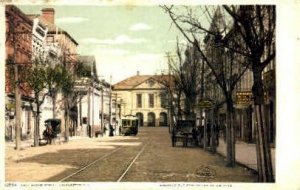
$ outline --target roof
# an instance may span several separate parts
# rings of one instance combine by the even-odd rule
[[[24,14],[19,8],[14,5],[6,5],[6,12],[9,12],[17,14],[21,17],[22,17],[23,20],[27,22],[27,23],[31,25],[33,24],[32,20],[27,17],[28,16]]]
[[[51,34],[57,34],[55,33],[61,34],[65,34],[69,39],[70,37],[71,41],[77,45],[78,45],[77,41],[67,32],[61,28],[54,24],[48,21],[41,16],[42,15],[36,14],[28,14],[27,17],[31,20],[36,19],[34,18],[39,18],[40,23],[45,27],[49,28],[48,29],[48,33]]]
[[[167,83],[168,83],[169,75],[136,75],[131,77],[130,77],[113,85],[113,89],[115,90],[132,89],[138,85],[142,83],[151,78],[164,85]]]

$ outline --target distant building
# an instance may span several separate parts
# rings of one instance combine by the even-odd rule
[[[79,56],[79,64],[82,64],[81,68],[81,72],[82,77],[77,80],[76,83],[75,90],[78,94],[78,101],[74,106],[74,110],[76,110],[77,118],[77,125],[73,125],[73,131],[76,127],[76,135],[87,136],[94,137],[97,132],[103,131],[104,124],[108,122],[109,108],[109,103],[110,85],[104,81],[100,81],[97,76],[96,63],[94,56]]]
[[[167,80],[167,75],[139,75],[139,71],[136,76],[133,76],[113,85],[113,92],[117,98],[114,98],[113,102],[117,102],[115,104],[117,109],[116,114],[116,119],[126,115],[136,115],[139,119],[140,125],[150,127],[157,127],[159,126],[164,127],[168,126],[167,111],[166,107],[167,103],[166,94],[166,89],[163,82]]]

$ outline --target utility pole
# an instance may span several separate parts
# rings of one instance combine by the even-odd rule
[[[111,119],[112,113],[112,91],[111,93],[112,89],[111,85],[112,77],[110,74],[110,80],[109,87],[110,85],[109,94],[109,128],[111,125],[111,121],[112,117]]]
[[[115,117],[117,120],[117,92],[115,95]]]
[[[169,87],[168,92],[168,109],[169,125],[169,133],[171,133],[173,129],[174,125],[173,116],[174,118],[173,111],[174,113],[173,106],[173,97],[171,87],[171,70],[170,66],[171,58],[172,56],[170,52],[166,52],[166,56],[168,60],[167,59],[168,63],[168,89]]]
[[[103,100],[104,93],[103,95],[104,91],[104,88],[103,90],[104,86],[102,82],[101,93],[101,132],[103,132],[104,128],[104,117],[103,113],[104,115],[103,110],[104,106],[103,105],[104,101]]]
[[[14,80],[15,78],[15,131],[16,141],[16,145],[15,149],[18,150],[20,149],[20,145],[21,137],[20,139],[21,133],[20,135],[21,113],[21,109],[20,111],[21,104],[21,100],[19,88],[18,69],[18,65],[16,62],[16,36],[15,27],[13,26],[10,28],[12,29],[13,37],[14,48],[13,53],[14,74],[15,75]],[[14,22],[13,20],[12,22]]]
[[[94,135],[94,102],[95,104],[94,99],[94,82],[93,81],[95,80],[91,79],[93,80],[92,83],[92,118],[91,133],[91,137],[95,136]]]
[[[88,87],[88,108],[87,112],[88,110],[87,121],[87,128],[88,136],[91,137],[90,134],[91,134],[90,129],[91,131],[90,122],[90,102],[91,104],[90,96],[91,91],[90,93],[91,90],[90,89],[90,84]]]

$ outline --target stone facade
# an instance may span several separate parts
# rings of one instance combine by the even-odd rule
[[[135,115],[139,117],[140,126],[155,127],[159,126],[164,127],[168,126],[167,117],[167,109],[161,106],[168,100],[164,99],[164,94],[166,90],[161,80],[164,76],[150,75],[136,75],[113,85],[113,93],[118,97],[116,101],[117,103],[117,114],[119,118],[128,115]]]

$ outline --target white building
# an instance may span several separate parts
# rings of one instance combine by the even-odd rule
[[[136,115],[139,119],[140,126],[155,127],[159,126],[164,127],[168,126],[167,115],[168,112],[165,105],[168,103],[165,97],[166,91],[166,87],[164,86],[164,82],[169,80],[167,75],[139,75],[138,71],[137,75],[133,76],[113,85],[113,93],[117,95],[117,115],[121,116],[132,115]]]
[[[77,129],[77,134],[84,136],[89,136],[93,137],[94,136],[101,131],[103,131],[103,126],[108,118],[109,112],[109,84],[104,81],[99,81],[97,74],[95,58],[92,56],[79,56],[79,62],[83,64],[83,67],[86,72],[84,73],[85,77],[80,78],[76,83],[77,83],[75,90],[80,93],[81,96],[77,104],[77,112],[78,110],[77,119],[78,124]]]

